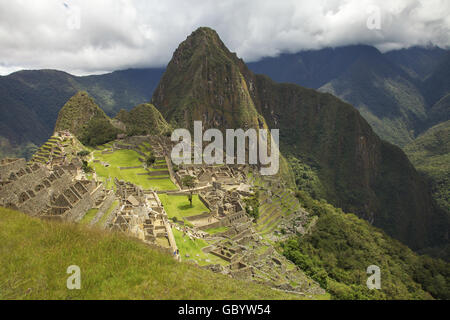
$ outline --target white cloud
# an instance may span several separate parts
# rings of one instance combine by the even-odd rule
[[[450,46],[450,0],[403,0],[381,1],[359,0],[303,1],[295,0],[275,1],[249,0],[245,1],[229,0],[214,1],[204,0],[135,0],[39,0],[35,1],[19,0],[0,0],[0,74],[6,74],[19,69],[38,69],[47,68],[58,69],[78,74],[98,73],[133,67],[147,67],[164,66],[170,59],[178,44],[200,25],[215,28],[227,46],[247,61],[253,61],[265,56],[273,56],[283,52],[296,52],[301,50],[353,44],[367,44],[376,46],[382,51],[412,46],[433,44],[445,47]],[[372,5],[381,9],[381,30],[369,30],[366,24],[369,14],[367,10]]]

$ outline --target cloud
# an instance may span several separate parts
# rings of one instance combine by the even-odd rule
[[[215,28],[227,46],[246,61],[254,61],[266,56],[275,56],[281,53],[354,44],[364,44],[373,45],[383,51],[418,45],[436,45],[449,48],[450,44],[450,0],[399,0],[385,1],[363,0],[328,0],[305,1],[293,0],[277,1],[249,0],[245,1],[229,0],[216,1],[202,0],[135,0],[68,0],[64,1],[46,0],[33,1],[21,0],[0,0],[0,74],[7,74],[18,69],[57,69],[79,74],[99,73],[134,67],[158,67],[166,65],[179,43],[198,27],[207,26]],[[368,28],[367,20],[379,18],[379,28]]]

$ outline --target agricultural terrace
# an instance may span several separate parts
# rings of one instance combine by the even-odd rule
[[[171,180],[167,171],[159,171],[163,174],[158,175],[158,169],[151,168],[147,171],[144,167],[144,163],[140,161],[141,156],[135,150],[119,150],[115,151],[111,154],[102,154],[102,150],[97,150],[93,152],[94,159],[99,161],[92,161],[91,164],[95,170],[98,178],[104,181],[109,189],[114,188],[114,178],[121,180],[130,182],[139,186],[146,190],[152,189],[157,191],[166,190],[176,190],[178,189]],[[159,160],[154,166],[167,167],[167,165],[164,160]],[[126,169],[122,169],[130,167],[138,167],[140,168]]]

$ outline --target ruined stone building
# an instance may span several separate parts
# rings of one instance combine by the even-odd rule
[[[33,216],[73,221],[81,219],[88,210],[95,206],[97,201],[104,193],[103,185],[94,181],[83,180],[79,181],[74,179],[74,176],[70,174],[60,166],[55,166],[51,169],[39,163],[27,164],[24,159],[6,159],[1,162],[0,167],[0,206],[15,209]]]

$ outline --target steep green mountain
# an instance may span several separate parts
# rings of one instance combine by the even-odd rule
[[[186,39],[176,51],[152,99],[153,103],[169,121],[189,127],[192,120],[203,120],[207,127],[248,128],[252,123],[279,129],[283,155],[289,154],[315,168],[324,190],[324,197],[334,205],[348,212],[354,212],[413,248],[420,248],[445,241],[445,234],[448,224],[447,217],[434,206],[427,184],[410,163],[405,154],[398,148],[380,139],[355,108],[331,95],[289,84],[278,84],[263,76],[253,74],[242,61],[227,49],[213,30],[201,27]]]
[[[297,236],[281,244],[281,248],[285,256],[294,262],[311,277],[320,283],[334,298],[341,299],[428,299],[432,297],[438,299],[450,299],[450,287],[448,281],[450,277],[450,265],[441,260],[432,259],[426,256],[419,256],[404,245],[386,235],[382,230],[375,228],[365,221],[358,218],[352,214],[346,214],[323,201],[313,200],[304,193],[299,192],[298,197],[303,207],[316,217],[315,223],[311,228],[311,232],[303,236]],[[368,290],[366,283],[368,276],[365,269],[374,264],[380,268],[381,290]]]
[[[205,128],[257,128],[264,127],[264,119],[258,113],[249,94],[249,89],[240,68],[245,63],[227,49],[215,31],[208,28],[200,28],[190,36],[177,48],[158,86],[153,95],[152,102],[161,112],[169,123],[183,127],[192,128],[194,120],[202,120]]]
[[[79,91],[86,91],[99,103],[108,115],[113,116],[121,109],[129,110],[136,105],[148,101],[164,70],[160,69],[140,69],[119,71],[103,75],[79,77],[63,72],[52,70],[22,71],[6,76],[0,76],[0,94],[2,98],[0,102],[0,139],[4,139],[11,147],[2,149],[5,154],[21,155],[26,150],[26,146],[31,144],[38,145],[43,144],[52,133],[59,109],[74,95]]]
[[[101,108],[96,103],[93,98],[89,96],[87,92],[80,91],[71,98],[61,109],[58,115],[55,127],[55,131],[60,131],[67,130],[74,134],[83,144],[90,146],[96,146],[116,139],[118,134],[127,134],[128,136],[141,135],[167,135],[171,133],[171,128],[158,110],[151,104],[141,104],[128,111],[121,109],[114,119],[109,118]]]
[[[65,130],[69,131],[79,137],[82,133],[83,129],[90,120],[109,120],[108,116],[104,112],[95,102],[93,98],[89,96],[87,92],[80,91],[70,98],[66,104],[62,108],[58,114],[58,117],[55,126],[55,131],[61,131]]]
[[[159,111],[151,104],[141,104],[130,110],[129,112],[123,109],[117,114],[116,119],[125,125],[126,130],[128,135],[145,135],[149,134],[156,135],[166,135],[171,133],[171,128]]]
[[[256,89],[253,93],[255,104],[262,113],[270,127],[281,127],[280,138],[285,147],[285,153],[290,153],[315,168],[324,191],[324,197],[335,206],[343,208],[346,212],[353,212],[366,219],[389,234],[414,248],[418,248],[432,243],[445,241],[445,236],[448,224],[448,218],[434,206],[426,181],[418,174],[405,155],[399,148],[380,139],[372,130],[368,123],[362,118],[357,110],[329,94],[324,94],[294,85],[278,84],[263,76],[255,76],[253,82]]]
[[[409,158],[416,168],[427,176],[432,179],[433,191],[433,195],[440,205],[450,214],[450,120],[435,126],[428,130],[417,138],[411,144],[407,145],[404,149]]]
[[[105,143],[116,138],[121,131],[114,126],[113,125],[111,120],[104,112],[86,92],[80,91],[73,96],[62,108],[59,112],[54,131],[62,131],[67,130],[76,136],[83,144],[93,146]]]

